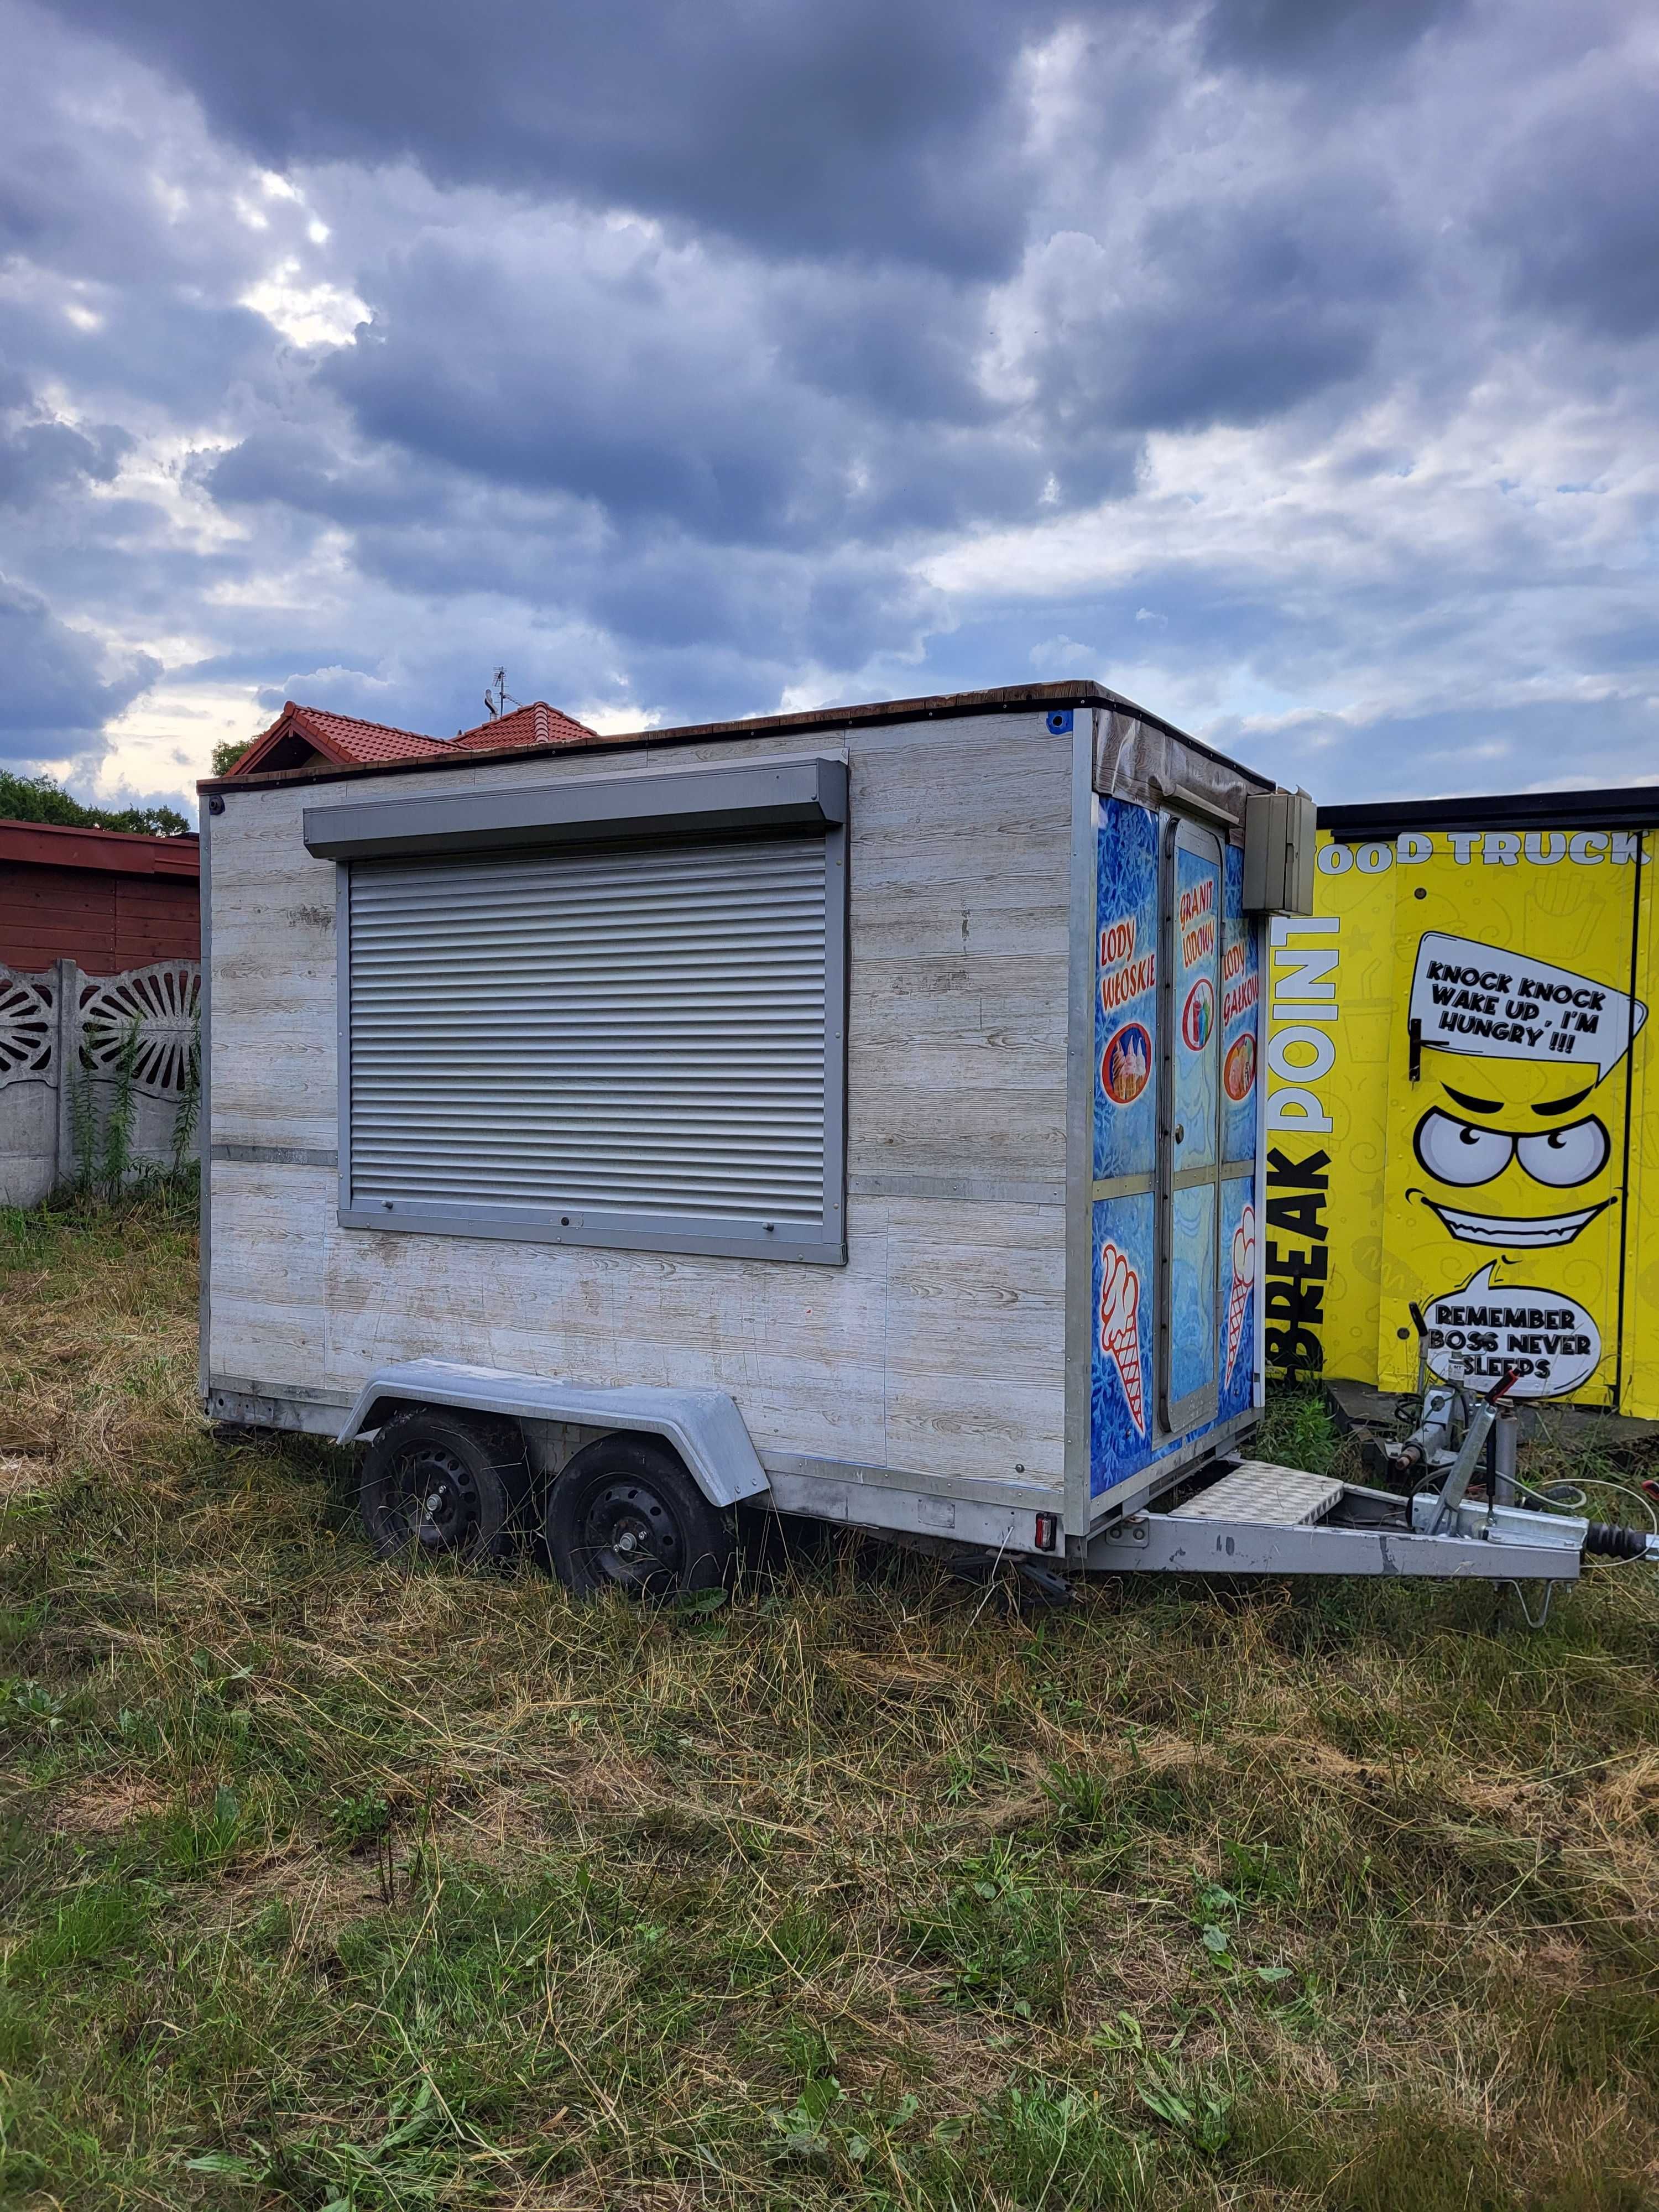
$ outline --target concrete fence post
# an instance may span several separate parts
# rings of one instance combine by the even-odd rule
[[[82,1042],[81,998],[82,972],[74,959],[62,957],[56,962],[57,1022],[55,1054],[57,1085],[57,1143],[54,1188],[72,1179],[76,1170],[73,1115],[74,1085],[81,1077],[80,1057]]]

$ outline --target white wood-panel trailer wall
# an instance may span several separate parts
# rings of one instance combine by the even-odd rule
[[[307,771],[204,784],[204,956],[208,980],[202,1384],[214,1418],[332,1433],[376,1369],[423,1356],[605,1387],[650,1386],[729,1391],[783,1509],[977,1540],[1049,1509],[1076,1539],[1089,1525],[1090,1201],[1096,787],[1242,814],[1242,792],[1271,787],[1096,686],[1048,686],[669,732],[434,767]],[[307,849],[325,809],[425,799],[447,816],[499,792],[572,807],[616,781],[812,761],[846,763],[844,1263],[583,1242],[388,1230],[342,1224],[338,889],[346,865]]]

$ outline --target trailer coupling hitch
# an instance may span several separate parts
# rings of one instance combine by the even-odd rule
[[[1462,1440],[1455,1452],[1443,1446],[1413,1462],[1445,1469],[1438,1491],[1419,1487],[1410,1498],[1412,1527],[1419,1534],[1470,1536],[1498,1544],[1526,1544],[1577,1550],[1584,1557],[1659,1564],[1659,1534],[1557,1511],[1537,1510],[1516,1504],[1515,1419],[1502,1405],[1520,1376],[1513,1367],[1471,1407],[1462,1389],[1425,1393],[1425,1420],[1408,1443],[1415,1445],[1442,1422],[1449,1432],[1460,1410],[1465,1418]],[[1466,1496],[1472,1476],[1483,1456],[1486,1459],[1487,1496],[1471,1503]],[[1507,1448],[1490,1452],[1487,1444],[1495,1430]],[[1461,1401],[1456,1405],[1430,1404],[1443,1398]]]
[[[1498,1407],[1519,1379],[1519,1368],[1507,1368],[1499,1381],[1479,1400],[1472,1418],[1468,1421],[1462,1445],[1453,1457],[1437,1499],[1427,1532],[1441,1534],[1462,1503],[1474,1468],[1484,1454],[1488,1437],[1498,1419]]]

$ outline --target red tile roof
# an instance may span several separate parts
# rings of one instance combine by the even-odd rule
[[[274,723],[252,743],[228,773],[239,776],[302,764],[283,757],[293,739],[335,766],[369,766],[444,755],[458,747],[471,751],[511,750],[593,739],[595,733],[545,702],[537,702],[445,740],[289,702]]]
[[[591,740],[596,733],[546,702],[536,702],[458,734],[453,744],[467,750],[506,750]]]
[[[233,776],[258,773],[272,764],[272,757],[288,749],[285,741],[294,738],[331,763],[343,766],[366,765],[441,755],[447,749],[441,741],[410,732],[305,706],[288,701],[276,721],[252,743],[229,772]],[[296,763],[278,760],[275,765],[291,766]]]
[[[295,707],[290,711],[313,741],[330,740],[349,760],[370,762],[414,757],[444,750],[443,741],[396,727],[315,708]]]

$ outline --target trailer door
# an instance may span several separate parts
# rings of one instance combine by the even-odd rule
[[[1159,1396],[1164,1425],[1176,1435],[1215,1418],[1218,1405],[1218,1278],[1221,1150],[1219,1137],[1220,1059],[1219,953],[1223,904],[1223,854],[1218,837],[1188,821],[1166,820],[1164,866],[1166,927],[1160,1127]]]

